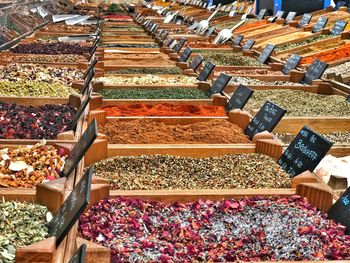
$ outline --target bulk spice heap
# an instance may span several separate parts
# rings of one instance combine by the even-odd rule
[[[107,47],[107,48],[111,47],[111,48],[115,47],[124,48],[159,48],[158,44],[153,43],[141,44],[129,44],[125,43],[111,44],[106,44],[106,43],[101,46],[103,47]]]
[[[300,46],[309,44],[333,37],[332,35],[319,35],[315,36],[311,37],[313,38],[309,38],[304,40],[291,43],[280,45],[275,48],[275,51],[283,51],[289,49],[295,48]]]
[[[56,24],[51,24],[47,26],[42,29],[43,31],[54,32],[74,32],[81,33],[86,32],[95,31],[96,29],[89,26],[71,25],[67,25],[64,23],[57,24],[55,23]]]
[[[246,70],[239,70],[225,71],[221,71],[220,69],[220,73],[224,73],[234,75],[282,75],[284,74],[280,71],[274,71],[267,69],[248,69]]]
[[[323,133],[322,135],[335,144],[342,144],[347,143],[345,144],[350,144],[350,132],[346,132],[334,131],[336,132],[327,133]],[[277,134],[275,135],[285,143],[290,143],[294,137],[293,135],[285,134]]]
[[[108,142],[114,144],[172,144],[187,143],[191,144],[212,143],[224,144],[229,143],[252,143],[238,126],[222,119],[213,120],[185,125],[168,125],[162,122],[159,122],[148,119],[140,119],[130,121],[110,120],[104,126],[100,127],[99,131],[108,137]]]
[[[168,67],[158,68],[154,67],[156,68],[135,68],[123,69],[112,71],[106,72],[105,75],[124,74],[144,74],[163,75],[173,75],[182,74],[183,72],[180,68],[176,67]]]
[[[186,43],[188,44],[186,45],[192,48],[232,48],[232,44],[214,44],[210,42],[198,41],[194,42]],[[196,49],[195,51],[197,51]]]
[[[249,261],[308,260],[341,260],[350,258],[350,236],[346,235],[343,227],[326,218],[326,215],[319,211],[304,199],[298,196],[292,196],[283,198],[273,197],[269,198],[253,197],[238,200],[232,199],[217,201],[204,200],[191,203],[183,203],[177,202],[168,204],[164,203],[119,197],[114,199],[101,200],[82,215],[79,221],[79,227],[80,235],[84,238],[110,248],[111,252],[111,262],[226,262]]]
[[[291,184],[289,175],[284,172],[271,157],[259,154],[234,154],[217,157],[199,158],[154,155],[152,156],[138,156],[116,157],[96,163],[95,168],[95,175],[109,180],[112,189],[123,190],[159,190],[182,189],[222,189],[245,188],[289,188]]]
[[[272,86],[298,86],[302,85],[302,84],[294,82],[284,81],[265,81],[248,77],[245,77],[233,76],[230,82],[230,84],[235,85],[241,85],[239,84],[246,85],[253,85]]]
[[[149,105],[140,103],[136,104],[113,106],[105,106],[98,109],[105,111],[107,116],[113,117],[122,116],[226,116],[226,111],[225,113],[224,107],[218,106],[207,106],[201,105],[181,104],[161,103],[154,105]]]
[[[42,55],[44,54],[38,55],[26,54],[22,55],[17,53],[15,54],[1,54],[0,57],[1,60],[11,62],[9,63],[16,62],[37,63],[47,62],[62,63],[75,63],[88,61],[86,57],[81,55],[73,55],[69,54],[61,55]]]
[[[324,62],[330,62],[346,58],[350,56],[350,44],[346,44],[342,46],[331,50],[325,51],[312,55],[305,57],[301,60],[301,64],[310,64],[316,59],[318,59]]]
[[[122,65],[127,68],[133,67],[136,66],[146,67],[153,66],[155,67],[160,66],[175,66],[176,63],[173,61],[163,59],[162,56],[156,57],[158,56],[153,56],[152,58],[138,59],[128,58],[124,58],[109,60],[104,61],[105,65]]]
[[[325,72],[323,76],[325,77],[329,74],[333,73],[343,75],[349,75],[350,62],[345,62],[345,63],[332,67],[328,68]]]
[[[59,97],[66,98],[73,94],[78,94],[77,90],[65,85],[58,83],[49,84],[49,83],[37,81],[24,81],[19,81],[14,82],[6,81],[0,81],[0,96],[18,96],[23,97],[21,96],[42,97]]]
[[[48,235],[48,221],[53,217],[46,207],[36,204],[13,201],[0,201],[0,262],[7,263],[15,263],[15,255],[16,249],[24,247],[45,239]]]
[[[256,90],[244,108],[252,113],[256,110],[260,109],[267,100],[271,101],[283,108],[287,110],[286,116],[306,116],[310,117],[323,116],[350,116],[350,103],[348,103],[344,97],[336,95],[321,95],[308,92],[291,90]]]
[[[198,89],[182,88],[162,88],[158,89],[104,89],[100,91],[102,96],[107,99],[207,99],[209,98],[203,91]]]
[[[14,53],[39,54],[59,55],[62,54],[75,54],[79,55],[88,54],[91,48],[90,46],[82,46],[78,43],[53,42],[32,42],[34,43],[22,44],[18,45],[10,50]]]
[[[0,149],[0,186],[8,188],[16,187],[31,188],[47,180],[52,180],[60,178],[60,175],[65,163],[65,159],[67,155],[67,151],[62,148],[57,149],[53,146],[45,145],[44,141],[31,147],[22,147],[12,150],[6,148]]]
[[[38,107],[26,106],[20,106],[13,103],[0,102],[0,139],[55,139],[58,134],[62,132],[67,131],[70,127],[73,116],[76,112],[76,109],[68,105],[43,105]]]
[[[34,80],[41,81],[49,83],[55,83],[70,84],[74,81],[82,80],[84,74],[82,70],[71,68],[61,68],[42,66],[31,64],[10,64],[6,66],[0,66],[0,79],[10,81],[29,80],[27,81]]]
[[[224,66],[263,66],[265,65],[259,62],[259,61],[252,57],[236,55],[226,52],[219,53],[221,52],[206,52],[202,54],[205,61],[210,61],[215,64],[217,65]]]
[[[154,75],[149,74],[149,75],[129,77],[123,76],[115,76],[101,77],[96,79],[96,81],[100,81],[107,85],[138,85],[153,84],[180,85],[188,85],[195,84],[197,81],[195,77],[190,77],[182,75],[165,77]]]

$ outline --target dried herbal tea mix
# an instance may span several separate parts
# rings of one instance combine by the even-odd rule
[[[322,135],[335,144],[350,144],[350,132],[346,132],[334,131],[335,132],[327,133],[322,133]],[[280,134],[276,133],[275,135],[285,143],[290,143],[293,139],[296,136],[289,134]]]
[[[107,122],[104,126],[99,127],[99,131],[108,137],[108,142],[114,144],[172,144],[187,143],[191,144],[214,143],[222,144],[231,143],[252,143],[243,132],[241,128],[224,119],[218,119],[190,124],[184,125],[168,125],[164,123],[148,119],[140,119],[129,121],[114,120],[112,119]]]
[[[328,75],[326,74],[334,73],[340,75],[346,75],[344,76],[350,75],[349,69],[350,67],[350,62],[346,62],[344,63],[333,67],[329,67],[325,72],[323,76],[325,77]]]
[[[41,54],[58,55],[62,54],[74,54],[81,55],[89,53],[89,52],[91,48],[90,46],[83,46],[78,43],[56,42],[35,42],[31,43],[25,44],[20,44],[10,50],[14,53],[18,53]]]
[[[0,262],[7,263],[15,263],[15,255],[16,249],[24,247],[45,239],[48,235],[48,220],[53,217],[46,207],[36,204],[12,201],[0,201]]]
[[[223,117],[227,115],[223,106],[210,106],[190,104],[181,104],[161,103],[153,105],[139,103],[135,104],[112,106],[105,106],[98,109],[100,110],[104,110],[107,116],[115,117],[120,116],[219,116]]]
[[[230,52],[219,52],[212,51],[208,52],[201,52],[203,57],[205,61],[210,61],[215,64],[217,65],[224,66],[264,66],[264,64],[260,63],[257,59],[252,57],[240,55],[235,55],[234,53]]]
[[[6,148],[0,149],[0,187],[4,187],[8,188],[15,187],[31,188],[38,184],[43,182],[46,180],[52,180],[60,178],[61,172],[63,169],[68,152],[63,148],[56,149],[55,147],[49,145],[45,145],[45,141],[43,141],[33,146],[25,146],[14,149],[10,149]]]
[[[113,71],[106,72],[105,75],[124,74],[145,74],[164,75],[173,75],[182,74],[183,72],[180,68],[176,67],[164,67],[158,68],[154,67],[156,68],[137,68],[121,69]]]
[[[239,84],[246,85],[251,85],[274,86],[298,86],[302,85],[302,84],[294,82],[284,81],[265,81],[249,77],[246,77],[232,76],[232,78],[230,82],[230,84],[235,85],[241,85]]]
[[[95,164],[95,175],[109,180],[111,184],[111,189],[130,190],[199,189],[223,189],[246,188],[289,188],[291,184],[290,176],[282,170],[273,158],[260,154],[234,154],[217,157],[201,158],[156,155],[148,156],[136,156],[116,157],[104,160]]]
[[[114,199],[105,199],[92,206],[89,210],[82,215],[79,221],[79,230],[81,237],[110,248],[111,252],[111,262],[212,262],[265,261],[340,260],[350,259],[350,236],[345,234],[345,228],[326,218],[326,215],[319,211],[304,199],[298,196],[280,198],[276,197],[267,198],[259,197],[251,197],[238,200],[230,199],[219,201],[202,200],[191,203],[164,203],[119,197]]]
[[[58,67],[51,67],[43,66],[32,64],[10,64],[6,66],[0,66],[0,80],[15,81],[25,80],[28,81],[40,81],[50,83],[59,83],[69,85],[73,82],[82,80],[84,73],[82,70],[72,68]]]
[[[59,133],[69,130],[73,117],[76,112],[76,109],[68,105],[57,105],[49,104],[36,107],[30,106],[23,106],[12,103],[0,102],[0,139],[55,139]]]
[[[350,103],[346,101],[344,97],[336,95],[324,95],[301,91],[291,90],[256,90],[246,105],[244,109],[252,112],[260,109],[267,100],[271,101],[283,108],[287,110],[286,116],[310,116],[308,117],[317,116],[350,116]]]
[[[17,96],[21,97],[25,96],[36,97],[56,97],[67,98],[73,94],[78,94],[78,91],[69,86],[58,83],[49,83],[35,80],[31,81],[26,81],[23,80],[14,82],[8,81],[0,81],[0,96]]]
[[[182,88],[162,88],[158,89],[104,89],[100,91],[104,98],[109,99],[209,99],[208,95],[203,91],[198,89]]]
[[[319,35],[300,41],[295,42],[281,45],[278,45],[275,49],[275,51],[283,51],[289,49],[295,48],[300,46],[309,44],[333,37],[332,35]]]
[[[182,75],[181,75],[166,77],[155,75],[147,74],[149,75],[137,76],[133,77],[121,76],[115,76],[101,77],[96,79],[96,81],[101,81],[105,83],[103,84],[110,85],[138,85],[153,84],[157,85],[161,84],[172,85],[191,85],[196,83],[197,81],[195,77],[190,77]]]
[[[86,57],[81,55],[73,55],[69,54],[61,55],[47,55],[39,54],[41,55],[35,54],[0,54],[0,58],[3,60],[11,62],[9,63],[16,62],[37,63],[53,62],[66,63],[75,63],[88,61]]]

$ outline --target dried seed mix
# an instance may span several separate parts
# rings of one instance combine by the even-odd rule
[[[196,79],[195,77],[190,77],[182,75],[165,77],[164,77],[156,75],[147,74],[149,75],[131,77],[123,76],[115,76],[101,77],[96,79],[96,81],[101,81],[105,83],[103,84],[110,85],[138,85],[153,84],[157,85],[161,84],[172,85],[190,85],[195,84],[197,80]]]

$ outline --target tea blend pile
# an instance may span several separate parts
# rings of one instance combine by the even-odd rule
[[[45,145],[45,141],[44,141],[31,147],[27,146],[18,148],[11,150],[7,148],[0,149],[0,187],[11,188],[31,188],[46,180],[50,181],[59,178],[63,169],[65,163],[65,159],[69,152],[62,148],[57,149],[54,147],[49,145]]]
[[[11,63],[16,62],[37,63],[44,63],[48,62],[53,63],[71,63],[86,62],[87,60],[86,56],[78,55],[67,54],[63,55],[53,55],[25,54],[21,54],[23,55],[16,53],[12,54],[0,54],[0,59],[5,61],[9,61]]]
[[[83,46],[78,43],[56,42],[32,42],[34,43],[22,44],[18,45],[10,50],[14,53],[42,54],[57,55],[64,54],[74,54],[81,55],[89,53],[89,52],[91,48],[90,46]]]
[[[245,77],[233,76],[230,82],[230,84],[235,85],[241,85],[239,84],[246,85],[253,85],[272,86],[301,86],[302,84],[294,82],[284,81],[265,81],[249,77]]]
[[[166,77],[155,75],[147,74],[149,75],[131,77],[121,76],[115,76],[101,77],[96,79],[96,81],[100,81],[107,85],[138,85],[153,84],[157,85],[161,84],[170,85],[191,85],[196,83],[197,81],[195,77],[190,77],[182,75]]]
[[[64,23],[58,23],[60,24],[54,23],[54,24],[50,24],[43,28],[43,31],[54,32],[73,32],[80,33],[84,32],[88,33],[93,30],[95,29],[89,26],[77,25],[67,25]]]
[[[159,122],[148,119],[139,119],[130,121],[108,120],[108,123],[99,128],[99,132],[105,134],[108,138],[108,142],[114,144],[173,144],[186,143],[190,144],[213,143],[219,144],[236,143],[252,143],[238,126],[223,119],[219,119],[201,122],[185,125],[168,125],[162,122]]]
[[[273,158],[259,154],[234,154],[217,157],[203,158],[196,158],[158,155],[148,156],[115,157],[101,161],[95,164],[95,175],[109,180],[112,189],[121,190],[154,190],[187,189],[222,189],[245,188],[289,188],[291,184],[289,175],[282,170]]]
[[[161,88],[157,89],[104,89],[100,91],[104,98],[109,99],[209,99],[209,98],[204,91],[198,89],[182,88]]]
[[[138,104],[134,104],[114,106],[105,106],[99,109],[105,111],[107,116],[115,117],[120,116],[226,116],[226,111],[225,113],[224,107],[218,106],[210,106],[186,104],[181,104],[161,103],[154,105],[144,104],[140,103]]]
[[[334,131],[335,132],[327,133],[322,133],[322,135],[335,144],[350,144],[350,132],[346,132]],[[275,135],[285,143],[290,143],[294,136],[289,135],[285,134],[277,134]]]
[[[169,67],[174,67],[176,63],[174,61],[162,59],[163,58],[156,56],[152,56],[154,57],[142,59],[124,58],[120,58],[112,60],[108,60],[103,63],[106,65],[122,65],[126,68],[141,67],[146,68],[150,66],[155,67],[162,67],[160,66]]]
[[[218,52],[212,51],[214,52],[208,52],[202,55],[205,61],[210,61],[215,64],[217,65],[224,66],[264,66],[259,61],[252,57],[247,56],[235,55],[233,54],[235,53],[223,52]]]
[[[0,80],[15,81],[25,80],[28,81],[40,81],[50,83],[59,83],[68,85],[75,81],[79,81],[82,80],[84,73],[82,70],[72,68],[58,67],[51,67],[43,66],[32,64],[10,64],[6,66],[0,66]]]
[[[243,70],[225,71],[221,71],[220,69],[220,73],[225,73],[231,75],[283,75],[282,71],[274,71],[267,69],[246,69],[248,70]]]
[[[23,80],[15,82],[5,81],[0,81],[0,96],[17,96],[21,97],[25,96],[36,97],[56,97],[67,98],[73,94],[78,94],[78,91],[69,86],[58,83],[49,84],[49,83],[38,81],[21,81]]]
[[[55,139],[59,133],[69,130],[73,117],[76,112],[76,109],[68,105],[57,105],[51,104],[43,105],[38,107],[17,105],[13,103],[0,102],[0,139]]]
[[[323,76],[326,77],[328,73],[329,74],[334,73],[338,75],[344,75],[346,76],[350,74],[349,71],[350,66],[350,62],[346,62],[344,63],[333,67],[327,68]]]
[[[169,261],[180,262],[218,262],[300,260],[330,260],[334,259],[343,260],[350,258],[350,235],[345,235],[343,227],[326,218],[326,215],[319,211],[304,199],[298,196],[292,196],[283,198],[273,197],[269,198],[255,197],[240,199],[229,199],[221,201],[202,200],[191,203],[164,203],[119,197],[114,199],[105,199],[92,206],[79,220],[79,232],[82,237],[107,247],[111,248],[111,262],[165,262]]]
[[[120,43],[118,44],[103,44],[102,47],[111,48],[159,48],[159,45],[154,43],[140,44],[130,44],[124,43],[126,44]]]
[[[16,249],[21,248],[42,240],[47,237],[49,232],[47,219],[53,217],[46,207],[37,204],[13,201],[0,201],[0,262],[9,263],[15,263],[15,257]]]
[[[263,104],[268,100],[287,110],[286,116],[306,116],[310,117],[323,116],[350,116],[350,103],[346,101],[345,97],[334,95],[322,95],[308,92],[292,90],[256,90],[246,105],[244,109],[252,112],[252,111],[260,109]]]
[[[278,45],[275,49],[275,51],[283,51],[289,49],[295,48],[301,46],[306,45],[317,42],[321,40],[324,40],[333,37],[332,35],[318,35],[304,40],[291,43],[280,45]]]
[[[159,68],[155,67],[156,68],[136,68],[122,69],[106,72],[105,75],[124,74],[145,74],[164,75],[173,75],[182,74],[183,72],[180,68],[176,67],[163,67]]]

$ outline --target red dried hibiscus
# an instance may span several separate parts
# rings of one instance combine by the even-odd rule
[[[79,230],[81,237],[111,248],[111,262],[183,262],[204,261],[225,262],[229,261],[298,260],[350,259],[350,236],[345,235],[343,227],[326,218],[324,214],[318,211],[304,199],[298,196],[294,196],[287,198],[263,198],[257,197],[238,200],[227,200],[219,202],[205,201],[183,204],[178,202],[169,204],[122,198],[101,200],[80,217]]]

